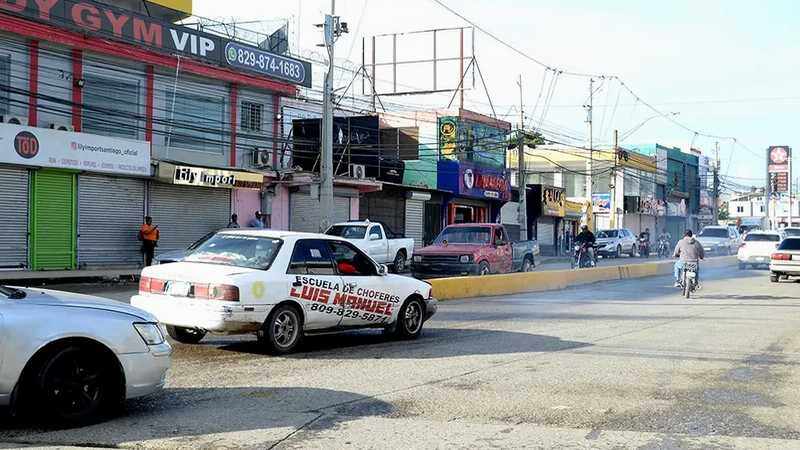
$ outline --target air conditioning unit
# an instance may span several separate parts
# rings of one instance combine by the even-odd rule
[[[253,159],[252,164],[256,167],[272,167],[272,151],[267,149],[260,149],[258,148],[253,151]]]
[[[350,164],[349,169],[350,177],[358,179],[366,179],[366,170],[365,165],[357,164]]]
[[[67,131],[74,132],[75,130],[74,126],[62,123],[50,123],[49,126],[50,129],[61,131]]]
[[[12,124],[17,125],[27,126],[27,119],[22,117],[7,115],[0,115],[0,123]]]

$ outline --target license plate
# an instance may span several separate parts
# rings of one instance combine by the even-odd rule
[[[800,255],[792,255],[791,258],[791,260],[796,261],[800,261]]]
[[[174,296],[187,297],[189,293],[190,287],[190,283],[184,282],[173,281],[168,284],[167,291],[168,295]]]
[[[704,248],[705,251],[711,251],[711,248],[709,247]]]

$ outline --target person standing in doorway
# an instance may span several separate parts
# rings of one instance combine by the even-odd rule
[[[156,246],[161,234],[158,229],[158,225],[152,225],[152,217],[146,215],[145,221],[142,225],[139,232],[139,238],[142,243],[142,251],[144,255],[144,265],[148,266],[152,265]]]
[[[232,214],[230,218],[230,220],[227,226],[227,228],[240,228],[240,226],[238,223],[238,215],[236,214]]]
[[[248,227],[253,228],[264,228],[264,225],[262,213],[260,211],[256,211],[253,220],[252,218],[248,224]]]

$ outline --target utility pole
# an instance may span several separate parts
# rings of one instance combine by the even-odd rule
[[[616,195],[617,187],[617,176],[619,152],[618,142],[618,130],[614,129],[614,166],[611,173],[610,212],[611,216],[610,221],[611,228],[618,228]]]
[[[787,178],[788,200],[788,221],[787,226],[792,227],[792,195],[793,197],[792,181],[791,183],[793,173],[792,166],[792,161],[791,150],[788,156],[788,169]]]
[[[518,155],[517,168],[517,174],[519,192],[518,215],[518,219],[520,226],[520,240],[528,240],[526,191],[525,158],[524,117],[522,79],[520,73],[518,82],[520,99],[520,118],[519,129],[517,135],[517,151]]]
[[[325,16],[324,29],[324,44],[328,52],[329,62],[324,84],[322,139],[319,198],[320,204],[320,232],[324,232],[333,222],[333,210],[334,206],[333,187],[333,87],[334,63],[334,45],[337,38],[343,33],[347,33],[347,24],[339,22],[339,17],[335,15],[335,0],[331,0],[331,14]]]
[[[719,145],[718,140],[715,144],[715,162],[713,166],[713,198],[712,211],[713,217],[712,224],[717,225],[719,224],[719,200],[720,194],[719,187],[720,189],[719,174],[720,168]]]
[[[593,91],[594,93],[593,84],[594,80],[590,77],[589,84],[589,100],[588,105],[585,105],[587,111],[588,137],[589,157],[587,161],[586,188],[586,196],[588,200],[592,200],[593,188],[593,179],[592,175],[593,167],[593,125],[592,121],[593,99]]]

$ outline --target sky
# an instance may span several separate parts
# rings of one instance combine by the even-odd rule
[[[442,0],[445,4],[490,33],[529,56],[561,71],[618,76],[636,95],[622,89],[616,79],[594,77],[594,145],[610,145],[615,128],[624,137],[623,146],[657,143],[685,147],[691,144],[712,158],[717,140],[720,147],[721,173],[733,181],[747,185],[763,183],[768,145],[794,145],[800,93],[796,83],[800,59],[800,36],[795,30],[799,12],[791,0],[744,1],[740,0],[672,0],[668,2],[621,0],[566,0],[559,2],[527,0]],[[551,90],[552,72],[502,45],[484,32],[475,31],[475,58],[488,91],[487,95],[479,78],[466,80],[465,107],[491,115],[490,99],[496,114],[516,124],[519,120],[520,95],[517,80],[521,75],[526,126],[537,126],[570,143],[587,143],[586,105],[589,91],[589,77],[559,74]],[[335,13],[349,24],[350,33],[342,36],[336,44],[336,65],[357,69],[361,64],[361,38],[381,34],[466,26],[470,25],[431,0],[338,0]],[[194,0],[195,15],[227,21],[264,21],[248,27],[268,32],[288,21],[292,52],[324,61],[321,31],[315,27],[331,9],[331,1]],[[419,59],[432,57],[432,40],[429,34],[398,36],[398,59]],[[403,66],[398,72],[398,89],[432,89],[432,68],[425,64]],[[383,97],[389,104],[446,108],[451,93],[421,96]],[[456,32],[438,32],[438,57],[457,56]],[[438,87],[458,84],[458,68],[452,63],[439,66]],[[697,136],[661,117],[643,104],[642,100],[694,131],[727,138],[720,139]],[[391,57],[391,38],[383,38],[376,47],[379,61]],[[391,71],[377,74],[378,87],[390,90]],[[344,88],[353,76],[341,70],[336,75],[335,87]],[[322,67],[315,72],[315,87],[322,84]],[[360,95],[360,82],[348,94]],[[471,38],[467,32],[467,56]]]

